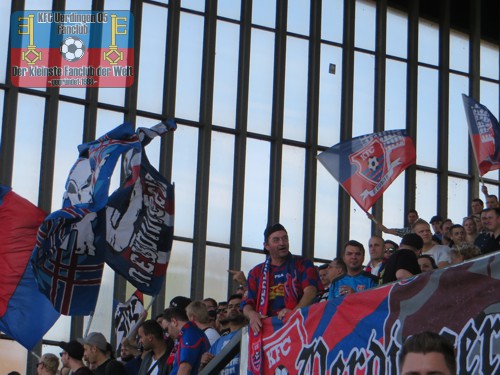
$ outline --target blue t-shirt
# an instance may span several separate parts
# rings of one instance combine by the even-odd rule
[[[344,297],[344,295],[340,293],[340,286],[348,286],[352,288],[355,292],[363,291],[371,288],[377,286],[377,280],[374,276],[369,273],[363,271],[355,276],[351,276],[346,274],[340,276],[334,280],[330,286],[328,300],[338,297]]]
[[[222,351],[224,347],[225,347],[238,331],[236,330],[225,335],[216,340],[209,350],[209,352],[215,356]],[[221,375],[239,374],[240,354],[238,353],[229,363],[226,367],[218,373]]]
[[[172,370],[169,375],[176,375],[179,369],[180,363],[187,362],[192,366],[191,374],[193,375],[198,374],[202,355],[209,350],[210,346],[208,339],[203,331],[191,322],[188,322],[182,327],[179,338],[179,345],[176,353]]]

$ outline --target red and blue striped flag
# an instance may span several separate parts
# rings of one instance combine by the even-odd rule
[[[35,244],[37,231],[46,214],[28,201],[13,192],[10,187],[0,186],[0,324],[0,330],[17,341],[27,349],[31,350],[57,320],[59,316],[48,299],[43,294],[39,292],[29,260]]]

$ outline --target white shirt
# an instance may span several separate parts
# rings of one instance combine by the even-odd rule
[[[446,262],[450,263],[450,257],[449,255],[450,249],[448,246],[442,245],[434,245],[431,249],[425,252],[421,253],[424,254],[432,256],[437,264],[438,264],[442,262]]]

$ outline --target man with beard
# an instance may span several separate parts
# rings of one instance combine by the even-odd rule
[[[75,340],[67,342],[60,342],[59,345],[63,350],[61,354],[61,361],[64,367],[70,369],[73,375],[92,375],[93,373],[88,367],[84,366],[82,359],[84,354],[84,348],[82,344]]]
[[[241,328],[245,326],[248,322],[247,320],[240,310],[240,306],[242,299],[242,294],[234,294],[228,299],[227,316],[224,323],[228,324],[230,332],[220,337],[212,346],[208,352],[203,354],[201,362],[203,367],[213,359],[218,354],[219,354]],[[239,374],[240,353],[238,353],[230,362],[227,366],[219,372],[219,375]]]
[[[163,329],[156,321],[151,319],[144,322],[140,325],[137,332],[139,337],[140,342],[147,353],[142,360],[140,369],[139,370],[139,375],[161,375],[166,373],[166,366],[167,359],[170,353],[171,347],[169,348],[163,337]]]
[[[377,278],[371,274],[363,270],[363,265],[365,253],[365,250],[362,244],[354,240],[350,240],[345,244],[344,249],[343,260],[347,268],[347,273],[335,279],[331,285],[328,300],[338,297],[343,297],[346,295],[372,288],[377,285]]]

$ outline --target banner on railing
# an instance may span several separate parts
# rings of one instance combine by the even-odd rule
[[[451,267],[421,274],[411,279],[348,296],[343,299],[319,303],[297,311],[284,323],[277,318],[265,319],[263,327],[262,373],[267,374],[367,374],[374,375],[399,373],[398,354],[406,337],[425,331],[432,331],[449,337],[455,344],[457,355],[458,374],[492,374],[500,372],[500,269],[500,253]]]

